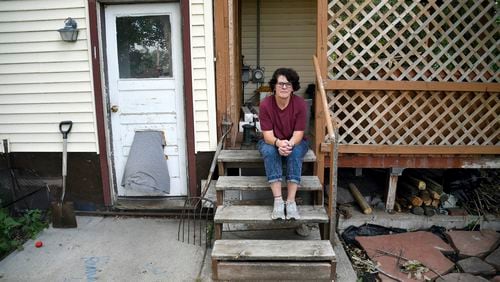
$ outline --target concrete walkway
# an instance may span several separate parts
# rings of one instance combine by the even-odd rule
[[[157,281],[210,281],[209,275],[206,271],[198,277],[203,266],[204,248],[202,247],[177,241],[177,232],[178,220],[157,218],[115,217],[101,217],[77,216],[78,228],[74,229],[57,229],[49,228],[43,231],[36,239],[42,241],[44,245],[40,248],[35,247],[35,240],[30,240],[24,244],[24,249],[14,252],[0,262],[0,281]]]
[[[211,281],[211,249],[205,250],[204,246],[183,243],[177,240],[178,220],[160,218],[77,216],[78,228],[70,229],[57,229],[49,228],[40,233],[36,239],[27,241],[23,249],[14,252],[0,262],[0,281],[142,281]],[[335,249],[338,257],[337,274],[338,281],[345,282],[356,281],[356,276],[339,242]],[[259,232],[241,232],[242,236],[256,237]],[[272,233],[286,239],[290,234],[273,231]],[[238,238],[238,232],[229,232],[228,237]],[[43,241],[43,247],[35,248],[35,241]]]

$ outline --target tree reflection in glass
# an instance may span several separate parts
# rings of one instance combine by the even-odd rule
[[[170,19],[168,15],[163,15],[159,16],[121,17],[116,18],[118,56],[119,70],[120,78],[147,78],[172,77],[171,38],[171,32]]]

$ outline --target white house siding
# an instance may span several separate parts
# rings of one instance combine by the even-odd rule
[[[312,0],[261,0],[260,11],[260,66],[265,68],[265,86],[275,70],[280,67],[292,67],[300,74],[301,88],[298,93],[302,95],[308,84],[314,83],[314,71],[312,57],[315,53],[316,35],[316,1]],[[253,67],[257,67],[257,0],[242,0],[241,26],[242,54],[244,58],[244,64]],[[249,100],[257,88],[257,84],[251,82],[245,85],[245,101]]]
[[[68,150],[75,152],[97,152],[97,141],[93,100],[88,42],[86,0],[0,0],[0,139],[9,139],[11,152],[47,152],[62,151],[62,137],[58,127],[59,121],[72,120],[74,124],[68,139]],[[63,42],[57,30],[63,27],[66,17],[71,17],[77,21],[79,32],[78,41],[73,43]]]
[[[214,60],[213,51],[213,21],[212,0],[190,0],[191,26],[191,52],[192,74],[194,111],[195,149],[197,152],[202,151],[215,151],[217,144],[216,109],[215,92]]]

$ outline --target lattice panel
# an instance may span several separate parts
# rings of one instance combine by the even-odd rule
[[[456,92],[392,91],[341,91],[328,93],[329,108],[334,110],[332,114],[339,122],[340,144],[387,145],[500,145],[500,93]]]
[[[497,15],[495,1],[472,0],[456,1],[430,0],[413,1],[405,0],[329,0],[328,34],[328,70],[330,79],[341,80],[393,80],[467,82],[498,82],[500,76],[499,69],[499,24],[495,22]]]

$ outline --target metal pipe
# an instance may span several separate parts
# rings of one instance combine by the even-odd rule
[[[257,0],[257,13],[256,17],[257,23],[257,29],[256,33],[257,39],[256,37],[257,49],[256,60],[257,68],[260,68],[260,10],[261,0]]]

